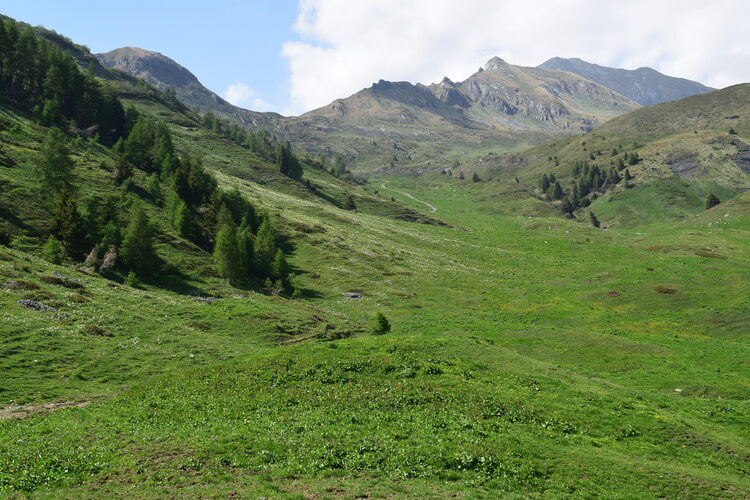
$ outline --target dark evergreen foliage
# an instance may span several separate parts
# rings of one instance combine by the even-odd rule
[[[706,203],[706,209],[709,209],[714,207],[720,204],[721,202],[718,197],[714,194],[713,193],[708,196]]]
[[[110,146],[126,133],[127,127],[125,112],[112,86],[96,79],[91,71],[82,73],[73,58],[53,44],[36,36],[31,28],[20,28],[14,20],[0,20],[0,91],[16,106],[35,115],[45,125],[77,125],[83,135],[91,137],[96,135],[103,144]]]

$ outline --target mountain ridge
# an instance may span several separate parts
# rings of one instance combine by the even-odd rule
[[[587,62],[579,58],[569,58],[553,57],[536,67],[543,69],[552,69],[570,72],[598,83],[612,89],[642,105],[646,106],[676,100],[693,95],[705,93],[717,90],[687,79],[665,75],[650,67],[641,67],[634,70],[607,67]]]
[[[177,99],[191,109],[204,111],[210,111],[231,119],[240,124],[254,128],[270,128],[272,120],[282,118],[279,114],[252,111],[233,105],[204,86],[192,72],[172,59],[160,53],[137,47],[123,47],[104,53],[94,54],[98,61],[105,67],[122,71],[133,76],[144,80],[158,89],[163,91],[170,87],[175,89]]]

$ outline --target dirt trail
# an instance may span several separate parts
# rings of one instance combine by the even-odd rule
[[[382,189],[388,189],[396,192],[413,200],[417,202],[426,205],[434,214],[437,210],[436,207],[430,203],[419,199],[415,197],[410,193],[389,188],[385,185],[390,181],[386,181],[381,184]]]
[[[65,408],[78,407],[84,407],[90,404],[92,401],[67,401],[63,402],[55,402],[32,405],[10,406],[0,407],[0,420],[23,419],[35,414],[51,412]]]

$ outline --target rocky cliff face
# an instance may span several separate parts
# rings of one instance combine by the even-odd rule
[[[685,97],[706,93],[715,90],[696,82],[680,78],[670,77],[650,68],[641,68],[634,70],[628,70],[605,67],[590,63],[577,58],[566,59],[555,57],[537,67],[541,69],[565,71],[572,73],[607,87],[621,94],[642,105],[649,105],[681,99]]]

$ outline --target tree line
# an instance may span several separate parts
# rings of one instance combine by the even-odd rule
[[[110,146],[127,133],[125,112],[114,87],[95,78],[92,68],[82,73],[73,58],[52,43],[38,38],[30,27],[21,28],[14,20],[0,20],[0,89],[3,95],[10,97],[14,105],[27,112],[44,124],[50,126],[65,126],[83,131],[86,135],[97,138],[101,143]]]

